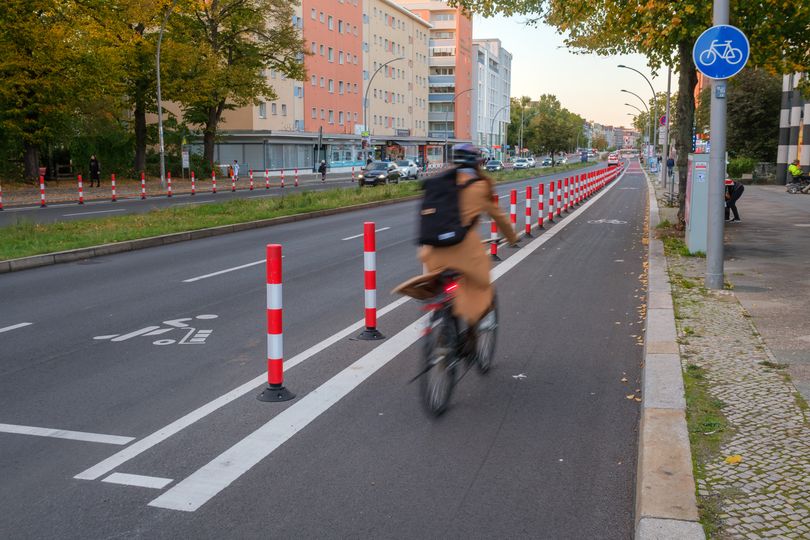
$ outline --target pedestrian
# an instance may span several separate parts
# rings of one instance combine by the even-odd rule
[[[369,165],[373,162],[373,160],[371,156],[370,155],[367,159],[366,164]]]
[[[730,222],[740,222],[741,220],[736,205],[737,200],[741,197],[744,191],[744,185],[731,179],[727,179],[724,181],[725,189],[725,221]],[[730,219],[730,213],[733,213],[733,219]]]
[[[675,164],[675,160],[671,155],[667,160],[666,164],[668,173],[668,177],[672,178]]]
[[[94,181],[97,185],[97,187],[100,187],[100,165],[95,155],[91,155],[89,166],[90,176],[90,187],[94,187],[93,186]]]
[[[325,160],[322,160],[318,169],[318,171],[321,175],[321,182],[325,182],[326,177],[327,167]]]
[[[238,181],[239,175],[239,165],[237,160],[234,160],[232,168],[233,170],[233,176],[234,180]]]

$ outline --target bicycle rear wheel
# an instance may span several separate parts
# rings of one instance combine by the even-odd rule
[[[489,310],[476,325],[476,362],[479,372],[483,374],[487,373],[490,369],[494,358],[494,353],[496,345],[498,322],[497,297],[493,296],[492,304]]]
[[[448,309],[441,309],[434,312],[431,317],[429,331],[426,336],[423,352],[425,373],[421,376],[421,394],[423,403],[428,412],[436,416],[441,415],[447,408],[456,383],[458,366],[457,347],[458,339],[456,319]]]

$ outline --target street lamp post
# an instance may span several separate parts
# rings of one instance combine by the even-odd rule
[[[449,110],[446,110],[445,112],[444,135],[445,133],[444,150],[444,162],[447,163],[448,154],[447,150],[448,140],[448,122],[447,118]],[[467,89],[455,94],[451,102],[452,106],[454,114],[455,112],[455,105],[456,99],[460,96],[473,90],[472,86],[471,88]],[[454,130],[454,137],[455,135],[455,128]],[[454,127],[455,125],[455,119],[454,121]]]
[[[507,104],[500,108],[494,115],[491,121],[491,125],[489,133],[492,134],[494,130],[494,123],[502,111],[509,107],[509,103],[507,103]],[[492,148],[490,148],[490,154],[492,154]],[[500,139],[500,135],[499,137],[499,146],[501,142]]]
[[[651,124],[651,129],[653,137],[656,138],[657,136],[657,128],[652,121],[652,117],[656,111],[656,107],[657,99],[655,91],[649,79],[641,72],[636,69],[621,64],[617,67],[634,71],[643,77],[648,84],[652,93],[653,97],[652,107]],[[657,147],[657,141],[653,141],[653,148]]]
[[[650,121],[649,124],[648,138],[651,146],[654,146],[654,142],[653,139],[655,135],[652,118],[654,110],[651,112],[644,99],[639,96],[639,95],[624,89],[620,91],[631,94],[638,98],[642,103],[647,111],[648,116]]]
[[[162,39],[169,16],[179,0],[173,0],[172,4],[165,14],[161,25],[157,42],[156,54],[157,109],[159,129],[160,177],[161,187],[165,189],[165,154],[164,137],[162,117],[162,110],[161,87],[160,64],[161,49]]]
[[[642,114],[645,112],[633,105],[628,103],[625,103],[625,105],[631,107],[635,109],[640,113]],[[649,126],[648,127],[647,135],[648,139],[650,138]],[[649,110],[647,110],[647,114],[649,115]],[[631,113],[627,113],[631,115],[633,114]]]
[[[397,57],[382,64],[377,68],[370,78],[364,93],[363,106],[363,112],[364,130],[369,133],[369,147],[370,145],[370,140],[371,130],[367,120],[368,104],[368,93],[374,79],[374,78],[383,68],[396,61],[405,59],[405,57]],[[367,149],[366,154],[366,158],[368,158],[369,152]]]

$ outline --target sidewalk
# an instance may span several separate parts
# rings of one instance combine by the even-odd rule
[[[702,521],[710,538],[810,538],[810,413],[797,388],[807,397],[810,386],[810,332],[802,329],[810,314],[810,279],[802,279],[810,254],[805,228],[810,227],[810,197],[786,194],[782,186],[748,186],[738,205],[743,222],[726,226],[725,255],[725,276],[731,290],[708,291],[702,287],[706,262],[704,258],[686,257],[670,252],[668,258],[681,361],[687,392],[689,426]],[[663,194],[658,186],[662,217],[674,222],[676,209],[663,207]]]

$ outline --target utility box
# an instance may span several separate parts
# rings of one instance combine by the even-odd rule
[[[707,241],[709,198],[709,162],[710,154],[706,153],[695,154],[691,152],[688,157],[686,195],[685,200],[686,242],[687,247],[691,253],[701,252],[706,254],[707,246]]]

